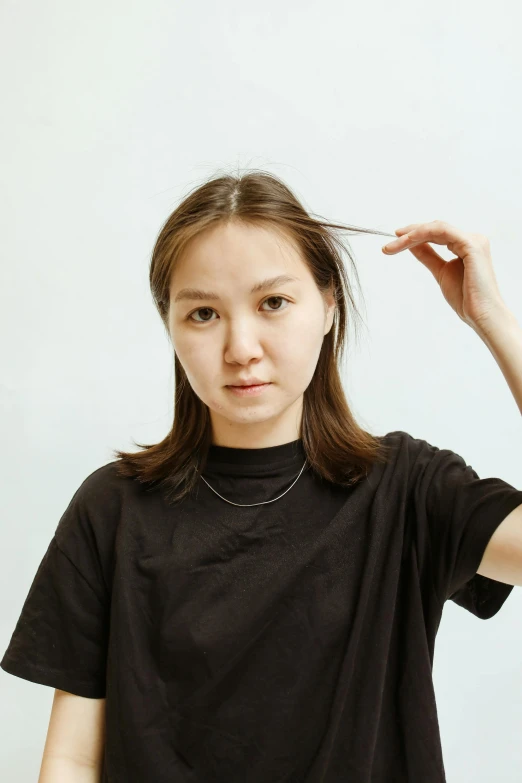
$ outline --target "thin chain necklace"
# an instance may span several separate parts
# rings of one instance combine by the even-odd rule
[[[307,461],[305,458],[305,462],[299,474],[295,480],[288,489],[284,492],[277,498],[273,500],[260,503],[252,504],[242,504],[234,503],[224,498],[215,491],[201,475],[201,477],[213,492],[227,502],[237,506],[255,506],[269,503],[274,502],[287,493],[297,481],[303,471]]]

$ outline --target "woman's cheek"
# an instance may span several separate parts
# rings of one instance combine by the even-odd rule
[[[283,342],[284,351],[290,355],[295,365],[303,367],[308,365],[310,361],[314,361],[317,353],[320,349],[322,342],[322,324],[316,324],[304,321],[295,328],[288,340]]]

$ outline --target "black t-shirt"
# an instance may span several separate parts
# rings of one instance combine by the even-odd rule
[[[495,615],[514,587],[476,574],[489,539],[506,515],[522,502],[522,492],[499,478],[482,479],[459,455],[398,430],[381,437],[393,448],[387,465],[375,464],[364,480],[350,490],[323,481],[307,467],[292,488],[306,457],[301,440],[269,448],[243,449],[212,445],[203,480],[192,497],[170,506],[161,490],[149,491],[135,479],[118,477],[115,460],[94,471],[81,483],[65,511],[34,578],[0,667],[12,675],[89,698],[106,698],[106,726],[103,783],[443,783],[445,777],[432,675],[434,644],[445,600],[450,599],[483,620]]]

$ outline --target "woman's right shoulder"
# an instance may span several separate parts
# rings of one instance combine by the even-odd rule
[[[111,500],[116,503],[123,495],[139,492],[139,482],[135,479],[122,475],[118,469],[120,460],[113,460],[93,470],[83,479],[74,493],[74,497],[91,508],[101,501],[105,503]]]
[[[117,469],[117,459],[92,470],[76,487],[70,494],[68,503],[58,523],[55,534],[58,542],[63,546],[80,531],[83,537],[94,538],[99,541],[105,538],[114,536],[124,507],[128,509],[132,504],[132,495],[137,492],[137,481],[122,476]]]

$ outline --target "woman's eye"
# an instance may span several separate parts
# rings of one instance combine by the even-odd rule
[[[199,308],[198,310],[194,311],[187,316],[187,320],[191,320],[197,323],[204,323],[209,321],[209,319],[198,320],[193,318],[194,315],[205,311],[210,312],[215,312],[210,308]],[[289,300],[284,297],[280,296],[272,296],[265,300],[263,304],[274,300],[278,301],[282,301],[289,302]],[[271,307],[267,312],[272,312],[276,313],[288,309],[285,307],[279,307],[275,308]]]

